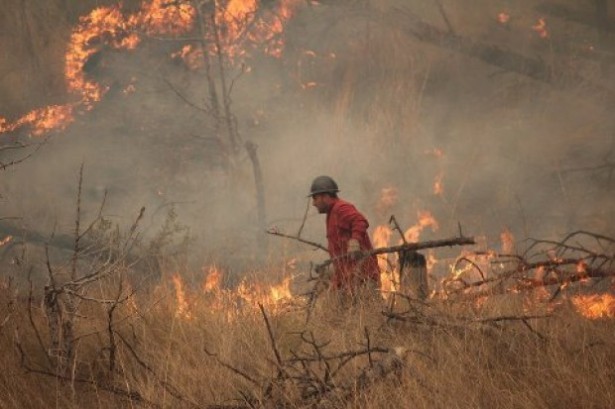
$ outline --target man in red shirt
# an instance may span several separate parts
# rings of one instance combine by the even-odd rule
[[[369,225],[367,219],[358,211],[354,205],[337,197],[339,190],[337,184],[333,179],[327,176],[319,176],[313,180],[310,192],[313,206],[322,214],[326,214],[326,225],[329,255],[333,259],[334,272],[331,282],[333,288],[354,293],[364,285],[368,284],[380,288],[380,274],[376,257],[373,255],[365,256],[365,253],[373,249],[367,230]]]

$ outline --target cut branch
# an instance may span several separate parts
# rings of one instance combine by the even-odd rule
[[[301,237],[289,235],[282,233],[276,229],[271,229],[267,230],[267,233],[273,235],[277,236],[291,239],[296,240],[302,243],[307,244],[324,251],[328,252],[328,249],[322,245],[318,243],[300,238]]]
[[[405,243],[400,245],[388,247],[377,248],[367,252],[363,252],[363,257],[367,257],[373,255],[385,254],[403,251],[416,251],[429,248],[448,247],[464,245],[471,245],[476,244],[474,238],[468,237],[459,237],[447,239],[430,241],[411,243]],[[342,256],[327,260],[321,264],[317,265],[315,269],[317,272],[321,271],[329,265],[338,260],[342,260],[347,256]]]

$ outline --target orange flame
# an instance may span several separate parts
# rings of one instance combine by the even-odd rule
[[[183,281],[181,277],[177,272],[171,277],[175,287],[177,305],[176,312],[176,316],[188,319],[192,317],[189,310],[189,306],[183,286]]]
[[[203,283],[202,288],[204,292],[212,292],[218,290],[220,290],[220,286],[222,277],[222,272],[214,265],[209,267],[207,275]],[[203,271],[205,270],[203,267]]]
[[[177,58],[181,59],[188,68],[192,70],[196,70],[200,68],[204,65],[203,56],[203,52],[201,48],[196,48],[192,45],[184,45],[181,50],[173,53],[171,55],[172,58]]]
[[[275,10],[258,9],[259,2],[255,0],[230,0],[224,9],[219,8],[216,12],[215,20],[217,25],[224,26],[224,30],[219,32],[221,44],[230,60],[245,56],[248,52],[244,39],[253,44],[265,44],[265,53],[277,58],[281,57],[284,47],[284,43],[280,36],[283,32],[285,23],[293,16],[295,9],[303,2],[299,0],[281,0]]]
[[[582,295],[574,296],[571,301],[579,313],[585,317],[590,319],[609,318],[615,318],[615,298],[612,294],[604,294]]]
[[[3,239],[0,242],[0,247],[4,246],[12,240],[13,236],[9,235],[10,236],[7,236]]]
[[[52,105],[34,110],[20,118],[13,123],[9,123],[6,119],[0,117],[0,133],[11,132],[26,125],[30,125],[33,129],[31,134],[35,136],[40,136],[53,129],[63,129],[73,121],[73,105]]]
[[[380,268],[381,288],[382,292],[385,297],[387,292],[398,290],[399,276],[397,271],[391,271],[389,264],[390,258],[385,254],[377,255],[379,270]],[[419,220],[417,224],[409,228],[404,234],[407,242],[417,242],[420,234],[426,227],[430,227],[435,231],[439,227],[437,221],[429,211],[418,211]],[[388,225],[381,225],[376,227],[372,236],[372,241],[375,248],[388,246],[393,232]],[[432,254],[430,258],[431,265],[428,268],[432,268],[436,261]]]
[[[291,277],[289,276],[284,279],[280,284],[276,286],[272,286],[270,289],[270,302],[275,304],[283,300],[292,298],[292,294],[290,289]]]
[[[85,68],[87,63],[106,47],[117,49],[132,50],[142,41],[142,36],[168,35],[177,36],[188,32],[193,28],[197,13],[195,9],[188,3],[163,0],[149,0],[142,3],[139,12],[126,16],[122,13],[120,6],[96,8],[87,15],[80,18],[76,27],[72,30],[65,55],[64,75],[68,92],[79,97],[77,102],[64,105],[56,105],[37,109],[12,122],[0,116],[0,133],[11,132],[26,125],[31,126],[33,136],[42,135],[52,130],[63,130],[74,121],[75,108],[80,107],[89,111],[105,95],[110,87],[86,78]],[[216,12],[217,25],[222,25],[222,45],[230,58],[235,55],[244,54],[242,42],[244,38],[257,43],[265,42],[268,54],[280,57],[283,47],[283,43],[279,35],[283,32],[283,24],[292,17],[293,11],[301,2],[300,0],[282,0],[275,11],[266,14],[268,18],[256,20],[258,2],[254,0],[230,0],[224,8],[219,8]],[[189,53],[183,49],[179,55],[191,67],[197,67],[198,52]],[[134,85],[123,90],[126,95],[134,90]]]
[[[390,271],[389,266],[388,258],[386,254],[382,254],[377,256],[378,265],[380,270],[381,285],[381,289],[384,295],[385,293],[396,290],[395,284],[396,280],[393,271]],[[389,243],[392,234],[392,230],[386,225],[382,225],[375,228],[372,239],[374,247],[387,247]]]
[[[432,231],[437,231],[439,227],[438,223],[434,216],[428,211],[419,211],[418,214],[419,220],[417,224],[407,229],[404,235],[408,242],[417,242],[419,238],[420,234],[425,228],[430,227],[432,228]]]
[[[192,28],[196,16],[196,12],[191,4],[177,1],[173,2],[166,0],[152,0],[142,4],[140,12],[129,17],[128,21],[130,26],[135,27],[143,27],[148,35],[180,35],[187,32]]]
[[[293,295],[290,287],[292,279],[292,276],[287,276],[278,284],[267,285],[262,283],[249,281],[248,279],[244,278],[235,289],[222,289],[220,286],[222,280],[223,272],[214,265],[207,268],[203,267],[203,273],[207,272],[203,281],[202,287],[202,291],[208,295],[205,299],[198,297],[207,304],[207,309],[211,311],[225,311],[228,320],[236,318],[241,313],[249,313],[257,311],[257,304],[263,304],[270,311],[275,313],[281,310],[288,300],[292,299]]]

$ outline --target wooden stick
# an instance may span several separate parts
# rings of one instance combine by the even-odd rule
[[[288,235],[280,232],[276,229],[268,229],[266,232],[269,234],[277,236],[296,240],[302,243],[307,244],[322,250],[328,252],[328,249],[322,245],[318,243],[303,239],[297,236]]]
[[[462,245],[472,245],[476,243],[473,237],[457,237],[448,239],[430,241],[411,243],[405,243],[400,245],[388,247],[377,248],[367,252],[363,252],[362,256],[363,258],[375,255],[398,252],[401,251],[415,251],[428,248],[447,247]],[[332,258],[316,266],[315,269],[317,272],[321,271],[333,262],[340,260],[345,259],[345,254],[343,256]]]
[[[306,207],[303,219],[300,227],[297,234],[297,237],[300,237],[306,222],[310,206],[310,204],[311,198],[309,198],[306,204]]]

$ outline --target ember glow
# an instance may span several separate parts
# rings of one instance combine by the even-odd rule
[[[504,228],[500,235],[501,247],[501,252],[504,254],[513,254],[515,247],[515,239],[513,234],[508,228]]]
[[[508,13],[504,12],[500,12],[497,16],[497,20],[500,24],[504,24],[508,23],[510,19],[510,15]]]
[[[436,177],[434,181],[433,188],[433,194],[437,196],[442,196],[444,192],[443,181],[443,177],[444,177],[443,173],[439,173]]]
[[[440,159],[444,157],[444,152],[442,149],[438,148],[432,148],[434,149],[425,150],[425,154],[429,156],[432,156],[438,159]]]
[[[547,28],[547,24],[545,19],[543,18],[539,18],[536,24],[532,26],[532,29],[538,34],[540,38],[547,38],[549,35]]]

